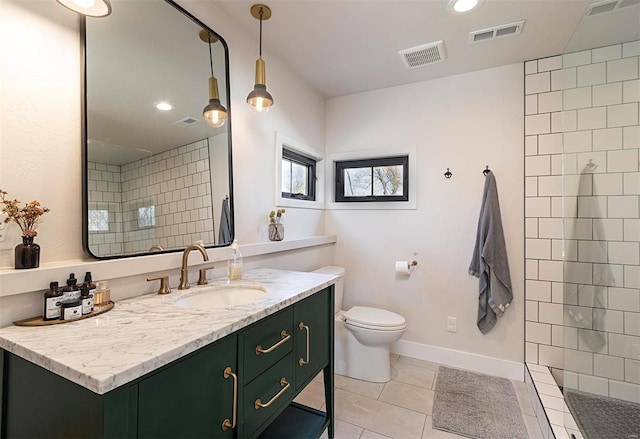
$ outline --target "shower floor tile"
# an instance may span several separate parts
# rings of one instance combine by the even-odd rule
[[[640,438],[640,404],[603,396],[565,389],[565,400],[575,419],[584,435],[585,439],[612,438]]]

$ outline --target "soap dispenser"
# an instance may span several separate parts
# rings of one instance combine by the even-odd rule
[[[243,263],[242,261],[242,257],[237,240],[234,240],[231,246],[232,253],[230,258],[227,263],[228,275],[229,280],[240,280],[242,277],[242,267]]]

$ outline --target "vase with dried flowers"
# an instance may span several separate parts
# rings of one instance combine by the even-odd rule
[[[282,241],[284,237],[284,224],[281,223],[282,216],[285,212],[285,209],[279,209],[276,211],[271,211],[269,214],[269,239],[272,241]]]
[[[39,266],[40,250],[40,246],[33,242],[37,234],[36,227],[41,221],[41,217],[50,210],[40,204],[42,203],[35,200],[29,202],[22,207],[19,206],[20,202],[16,199],[11,200],[6,198],[8,193],[0,189],[0,201],[2,204],[2,213],[6,214],[5,223],[14,222],[20,227],[22,235],[22,243],[15,246],[15,269],[23,269],[36,268]]]

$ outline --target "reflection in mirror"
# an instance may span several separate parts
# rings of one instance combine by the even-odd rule
[[[233,215],[230,126],[229,121],[220,127],[211,127],[203,117],[203,110],[210,102],[210,87],[212,71],[217,81],[220,104],[229,112],[228,53],[226,43],[216,34],[172,2],[136,0],[112,0],[112,14],[103,20],[85,19],[83,33],[85,40],[85,142],[84,246],[88,253],[100,259],[180,250],[199,240],[207,246],[229,245],[233,237]],[[208,38],[201,39],[200,34],[203,29],[214,37],[210,45]]]

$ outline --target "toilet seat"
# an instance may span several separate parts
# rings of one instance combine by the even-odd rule
[[[390,311],[376,308],[360,306],[355,306],[343,313],[342,317],[347,325],[353,326],[361,328],[382,331],[404,330],[406,327],[406,322],[403,317]]]
[[[353,327],[372,330],[372,331],[385,332],[389,332],[393,331],[402,330],[401,331],[406,329],[406,324],[404,325],[393,327],[384,327],[380,326],[370,325],[361,324],[349,321],[345,321],[345,325],[349,327]]]

